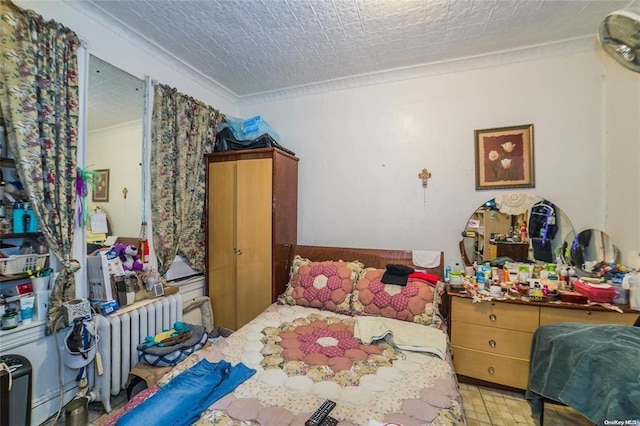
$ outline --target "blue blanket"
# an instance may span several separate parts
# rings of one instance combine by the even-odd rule
[[[533,415],[538,416],[542,411],[544,397],[570,406],[596,424],[614,424],[604,420],[640,420],[640,327],[617,325],[594,325],[578,323],[559,323],[539,327],[534,334],[531,349],[529,384],[525,395],[531,406]]]

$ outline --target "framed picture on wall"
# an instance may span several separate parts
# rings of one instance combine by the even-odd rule
[[[92,202],[107,202],[109,199],[109,169],[104,169],[102,170],[96,170],[97,173],[99,173],[100,177],[95,186],[92,193]]]
[[[475,130],[475,156],[476,190],[508,188],[522,188],[535,187],[533,136],[533,124],[515,126]]]

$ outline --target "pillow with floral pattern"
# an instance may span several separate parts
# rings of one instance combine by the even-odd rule
[[[363,266],[360,262],[329,261],[315,262],[300,256],[296,254],[291,268],[290,279],[284,292],[278,299],[279,303],[284,304],[306,306],[347,314],[350,312],[352,290]]]
[[[391,284],[385,284],[381,280],[386,269],[366,268],[361,271],[351,299],[351,309],[353,314],[360,315],[375,315],[427,325],[440,326],[441,321],[438,312],[444,290],[444,283],[440,282],[433,284],[425,280],[409,277],[406,286]]]

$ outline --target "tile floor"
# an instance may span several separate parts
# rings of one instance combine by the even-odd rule
[[[502,426],[519,424],[537,426],[538,422],[531,417],[530,407],[524,398],[523,394],[460,383],[460,390],[469,426]],[[588,426],[593,424],[570,408],[545,402],[545,426]],[[102,402],[91,402],[89,406],[89,426],[101,426],[107,415],[104,412]],[[114,410],[125,404],[127,400],[125,390],[111,399],[112,406]],[[65,422],[63,414],[56,422],[55,426],[64,426]],[[52,419],[42,424],[48,424]]]
[[[536,426],[539,422],[531,417],[530,407],[522,393],[517,393],[460,383],[460,389],[469,426],[486,426],[493,425],[498,426],[518,424]],[[570,426],[593,425],[590,421],[568,407],[560,405],[545,403],[544,426]]]

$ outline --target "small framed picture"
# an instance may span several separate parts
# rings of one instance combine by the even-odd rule
[[[475,150],[476,190],[508,188],[522,188],[535,187],[533,137],[533,124],[496,128],[489,129],[475,130]]]
[[[92,193],[92,202],[108,202],[109,198],[109,169],[105,169],[101,170],[97,170],[95,171],[101,175],[95,186]]]

